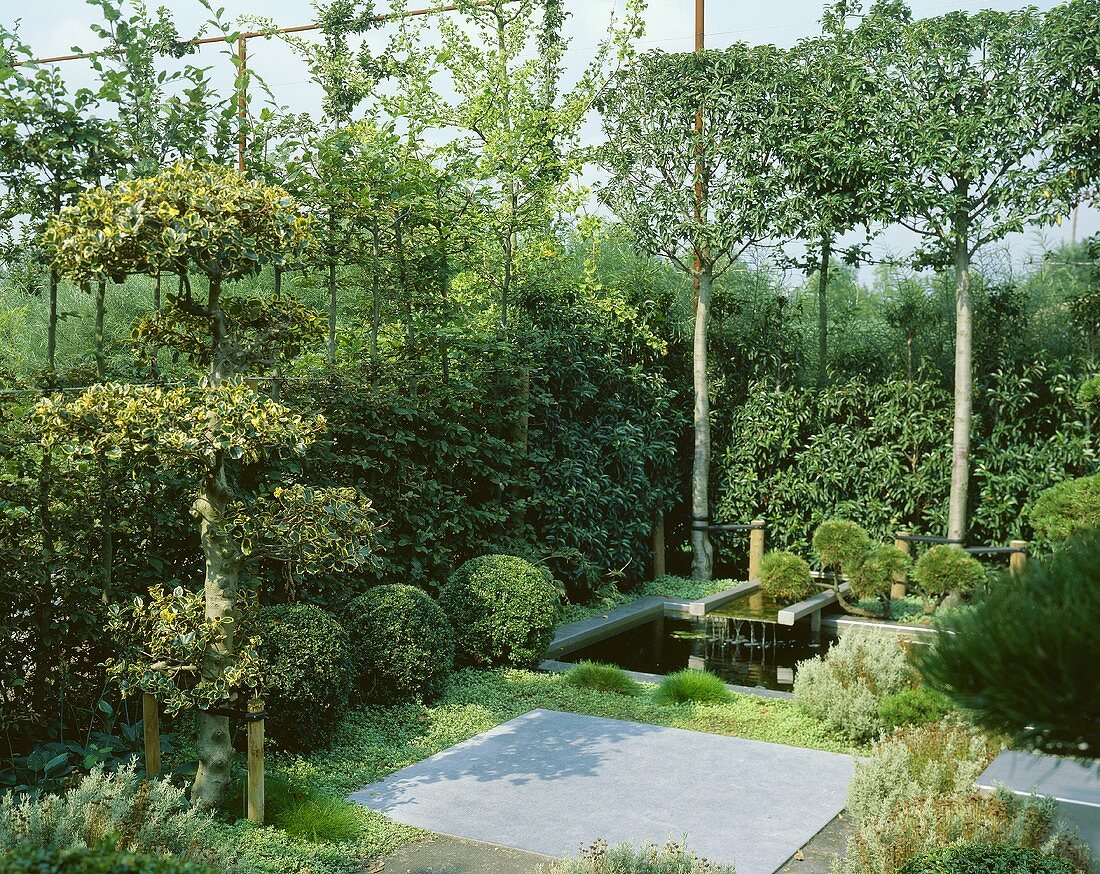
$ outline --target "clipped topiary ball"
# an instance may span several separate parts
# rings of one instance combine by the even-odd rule
[[[1074,874],[1079,870],[1067,861],[1032,848],[998,845],[958,845],[913,858],[901,869],[898,874]]]
[[[876,547],[867,553],[862,561],[849,569],[848,573],[852,590],[857,598],[881,596],[889,592],[895,576],[906,573],[910,569],[912,562],[909,556],[894,546],[889,544]]]
[[[871,546],[871,540],[866,530],[856,523],[845,520],[827,520],[819,525],[813,536],[812,544],[822,566],[826,568],[838,568],[846,572],[861,563]]]
[[[1093,415],[1100,415],[1100,374],[1093,376],[1085,381],[1081,386],[1078,392],[1077,397],[1078,406],[1084,411]]]
[[[762,561],[760,579],[762,592],[780,602],[794,603],[812,595],[816,590],[812,582],[808,563],[800,557],[788,551],[771,551],[765,555]]]
[[[245,636],[257,636],[261,640],[258,648],[266,712],[265,729],[275,745],[292,750],[307,750],[324,741],[343,713],[352,691],[354,676],[347,633],[334,616],[319,607],[302,604],[263,607],[251,617],[242,631]]]
[[[463,665],[533,667],[542,659],[554,635],[559,593],[548,574],[523,559],[508,555],[487,555],[471,559],[458,568],[441,590],[439,601],[455,631],[457,662]]]
[[[383,585],[375,588],[349,602],[340,615],[349,636],[358,687],[367,700],[376,703],[435,700],[443,691],[454,664],[454,633],[444,610],[424,590],[408,585]]]
[[[985,571],[979,561],[961,549],[950,545],[937,545],[930,549],[920,557],[913,568],[912,577],[920,589],[931,596],[941,596],[953,592],[965,595],[977,589],[985,581]]]

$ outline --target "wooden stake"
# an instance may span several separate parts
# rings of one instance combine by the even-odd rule
[[[247,727],[247,817],[249,821],[263,824],[265,816],[264,777],[264,719],[256,719],[248,722]],[[248,711],[250,715],[263,713],[264,703],[261,698],[255,697],[248,702]]]
[[[1020,551],[1015,552],[1010,554],[1010,573],[1015,577],[1019,577],[1025,569],[1027,561],[1027,556],[1026,549],[1029,542],[1021,540],[1014,540],[1009,543],[1011,547]]]
[[[749,560],[748,577],[750,581],[760,581],[761,568],[765,547],[764,519],[754,519],[751,524],[758,527],[750,529]],[[758,592],[750,596],[750,610],[763,610],[764,598],[762,593]]]
[[[159,728],[159,705],[155,696],[145,693],[143,697],[143,715],[144,739],[147,777],[151,779],[161,773],[161,758]]]
[[[666,574],[665,533],[665,521],[663,512],[656,511],[652,537],[653,543],[653,575],[654,579],[660,578]]]
[[[896,600],[905,597],[907,593],[907,573],[902,572],[894,575],[890,596],[892,600]],[[909,531],[898,531],[894,544],[896,548],[908,556],[911,552],[911,542],[904,538],[909,536]]]

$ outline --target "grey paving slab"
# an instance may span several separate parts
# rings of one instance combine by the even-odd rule
[[[1075,760],[1021,751],[1002,751],[975,783],[979,788],[988,789],[1001,785],[1020,795],[1036,795],[1054,798],[1058,803],[1059,817],[1071,828],[1079,828],[1081,837],[1090,847],[1095,855],[1100,859],[1100,764],[1088,764]]]
[[[597,838],[638,844],[684,838],[693,850],[713,860],[737,865],[738,874],[772,874],[842,810],[854,766],[850,756],[708,734],[544,710],[537,709],[353,793],[352,799],[404,823],[442,833],[557,857],[571,855]]]

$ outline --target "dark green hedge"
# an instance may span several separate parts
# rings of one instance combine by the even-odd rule
[[[440,695],[445,688],[454,663],[454,634],[444,610],[423,590],[407,585],[387,585],[378,587],[352,600],[340,615],[349,636],[358,687],[366,699],[373,703],[389,703],[412,700],[431,701]]]

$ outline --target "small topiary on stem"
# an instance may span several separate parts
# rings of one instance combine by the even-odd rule
[[[765,555],[761,564],[761,588],[764,593],[777,601],[791,603],[799,601],[814,593],[815,589],[812,582],[808,563],[800,557],[788,551],[772,551]]]
[[[858,598],[877,598],[881,601],[883,617],[889,614],[889,596],[892,584],[897,577],[908,572],[912,564],[910,557],[893,545],[885,544],[871,549],[860,563],[851,568],[848,574],[852,593]]]
[[[841,590],[841,576],[857,574],[871,550],[871,540],[866,530],[856,523],[846,520],[827,520],[819,525],[814,534],[812,542],[822,568],[832,571],[832,587],[838,603],[849,614],[881,619],[884,613],[877,614],[850,604]]]
[[[962,597],[973,593],[986,579],[984,568],[978,560],[958,547],[947,545],[938,545],[931,548],[919,558],[913,569],[912,578],[925,596],[927,604],[926,611],[931,612],[948,596]]]

